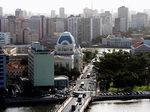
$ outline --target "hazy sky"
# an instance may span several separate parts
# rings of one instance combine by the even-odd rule
[[[0,6],[3,7],[4,13],[14,13],[15,9],[18,8],[19,8],[36,13],[45,13],[50,14],[50,10],[56,10],[56,13],[58,13],[59,6],[60,7],[65,7],[65,12],[68,14],[77,14],[83,12],[83,8],[87,7],[91,8],[91,1],[93,1],[93,9],[98,9],[99,12],[101,9],[110,10],[110,11],[113,10],[113,12],[116,12],[118,7],[122,6],[123,5],[129,7],[129,10],[132,10],[143,11],[143,9],[150,9],[150,0],[0,0]]]

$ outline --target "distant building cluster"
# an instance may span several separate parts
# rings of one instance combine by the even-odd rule
[[[143,12],[133,13],[134,12],[129,13],[129,9],[124,6],[122,6],[118,8],[118,12],[116,13],[112,13],[109,11],[101,11],[101,13],[100,13],[96,10],[91,9],[87,8],[84,8],[82,13],[78,15],[71,15],[67,16],[65,12],[65,8],[61,7],[59,9],[59,14],[57,15],[55,11],[56,10],[51,10],[51,16],[47,17],[43,15],[32,15],[21,9],[16,9],[15,14],[16,15],[10,15],[4,16],[2,6],[0,9],[0,32],[9,32],[10,34],[9,38],[11,38],[9,42],[6,42],[6,44],[12,43],[13,44],[29,44],[33,41],[40,41],[38,40],[47,41],[47,40],[51,43],[52,43],[53,38],[58,38],[62,32],[68,31],[72,33],[78,43],[83,44],[91,44],[92,40],[96,38],[101,35],[109,35],[118,33],[122,32],[126,32],[131,28],[139,30],[150,26],[150,22],[147,11]]]
[[[96,10],[84,8],[82,13],[78,15],[71,15],[67,16],[65,12],[65,8],[61,7],[57,16],[55,10],[51,10],[51,16],[47,17],[43,15],[32,15],[21,9],[16,9],[15,14],[13,15],[4,15],[2,6],[0,9],[0,88],[6,88],[6,84],[13,84],[16,82],[9,82],[8,78],[15,80],[19,77],[25,76],[26,72],[33,86],[38,87],[42,87],[47,88],[56,86],[57,87],[61,86],[61,88],[68,87],[68,77],[64,76],[59,76],[54,78],[54,66],[59,67],[64,67],[70,70],[75,69],[82,73],[83,65],[83,54],[80,45],[91,45],[93,40],[99,37],[107,37],[102,39],[102,45],[107,47],[130,48],[131,46],[131,53],[136,54],[143,52],[150,52],[150,41],[145,39],[144,40],[145,35],[136,33],[136,32],[130,35],[133,38],[122,36],[122,34],[128,33],[130,28],[139,31],[147,27],[150,27],[149,13],[143,12],[133,13],[132,10],[129,14],[129,10],[126,6],[121,6],[115,14],[109,11],[101,11],[101,14]],[[42,44],[46,44],[46,47]],[[20,79],[26,79],[25,77]],[[52,45],[52,47],[48,46]]]

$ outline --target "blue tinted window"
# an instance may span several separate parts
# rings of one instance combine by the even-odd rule
[[[61,38],[60,38],[58,43],[61,44],[61,42],[65,40],[69,42],[71,44],[72,44],[72,40],[70,36],[61,36]]]

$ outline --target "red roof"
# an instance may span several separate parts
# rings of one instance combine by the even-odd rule
[[[133,45],[132,46],[132,47],[137,48],[141,45],[145,43],[143,42],[138,42]]]

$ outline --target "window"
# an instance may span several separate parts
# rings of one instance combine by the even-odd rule
[[[3,76],[3,73],[0,73],[0,76]]]
[[[69,68],[69,63],[66,63],[66,68]]]
[[[0,80],[4,80],[4,77],[0,77]]]

